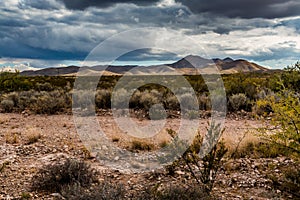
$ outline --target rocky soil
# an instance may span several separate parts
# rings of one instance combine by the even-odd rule
[[[30,190],[31,178],[41,167],[58,160],[68,157],[82,159],[89,163],[94,169],[98,171],[99,180],[103,180],[108,178],[117,183],[118,182],[123,183],[129,194],[134,195],[143,192],[146,186],[153,186],[160,182],[160,188],[169,183],[179,184],[177,183],[193,184],[192,177],[185,170],[178,169],[173,176],[167,175],[166,170],[162,169],[155,171],[143,173],[126,174],[108,168],[100,164],[97,159],[90,155],[82,143],[80,138],[75,129],[73,118],[71,115],[32,115],[24,113],[22,114],[0,114],[0,199],[21,199],[22,194],[29,194],[32,199],[55,199],[60,198],[59,194],[53,194],[39,193]],[[289,158],[282,157],[272,159],[263,158],[255,159],[249,158],[227,159],[219,172],[212,195],[215,199],[290,199],[294,198],[284,191],[274,188],[271,181],[268,176],[272,174],[280,176],[283,169],[288,166],[295,165],[295,161]],[[246,133],[255,131],[255,129],[262,126],[262,122],[254,120],[235,117],[226,120],[224,138],[226,143],[233,149],[241,137]],[[129,139],[124,138],[110,115],[98,116],[99,121],[105,132],[110,138],[118,137],[118,145],[124,147],[128,146]],[[171,128],[176,129],[181,119],[169,119],[164,128],[164,129]],[[207,119],[200,119],[200,126],[205,127],[207,123]],[[135,119],[139,124],[148,124],[147,120]],[[251,135],[244,137],[244,140],[252,140],[256,138]]]

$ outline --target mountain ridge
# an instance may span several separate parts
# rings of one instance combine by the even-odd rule
[[[252,62],[243,59],[239,59],[235,60],[229,57],[223,59],[217,58],[212,59],[208,59],[195,55],[189,55],[171,64],[146,66],[128,65],[121,66],[117,66],[109,65],[110,66],[98,65],[89,67],[87,66],[82,67],[71,65],[73,66],[61,67],[52,67],[34,71],[33,70],[29,70],[21,72],[20,74],[26,76],[75,76],[78,71],[82,71],[87,70],[83,75],[91,75],[95,73],[99,74],[101,72],[105,75],[122,75],[126,73],[133,75],[152,75],[156,74],[159,75],[176,74],[180,73],[181,74],[190,75],[197,74],[197,68],[202,70],[206,73],[211,73],[212,65],[216,66],[219,70],[221,74],[232,74],[242,72],[246,73],[249,72],[266,72],[271,71],[267,68]],[[190,64],[193,63],[194,65]]]

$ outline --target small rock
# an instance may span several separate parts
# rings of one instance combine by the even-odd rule
[[[184,175],[185,173],[181,171],[177,170],[179,171],[175,171],[176,174],[180,175]]]
[[[120,160],[119,159],[119,156],[117,156],[113,159],[116,161]]]
[[[64,200],[65,199],[61,194],[57,193],[53,193],[50,195],[56,199],[63,199]]]

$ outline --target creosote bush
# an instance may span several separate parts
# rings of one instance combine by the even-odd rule
[[[76,184],[82,187],[89,187],[92,183],[96,181],[95,172],[91,169],[89,165],[84,162],[73,159],[67,158],[64,162],[60,163],[60,162],[53,163],[43,167],[33,176],[31,188],[36,191],[55,192],[61,192],[63,188],[69,185],[74,185]]]

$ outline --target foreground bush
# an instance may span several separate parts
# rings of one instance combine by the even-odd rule
[[[77,184],[69,185],[67,185],[63,187],[61,192],[62,196],[66,198],[66,199],[87,200],[119,200],[126,199],[125,196],[125,191],[126,193],[124,186],[120,184],[116,184],[111,182],[107,180],[106,180],[94,187],[92,187],[88,189],[84,188]]]
[[[55,192],[61,192],[63,188],[64,188],[70,185],[78,185],[82,187],[86,187],[91,185],[95,180],[95,172],[85,162],[67,158],[64,162],[60,163],[59,162],[42,167],[34,176],[33,175],[31,188],[36,191]]]
[[[233,111],[237,111],[241,109],[241,108],[245,108],[246,105],[247,99],[246,95],[242,93],[238,93],[240,94],[235,94],[229,97],[229,103],[230,105],[233,110]]]
[[[202,137],[199,132],[194,139],[192,143],[186,151],[181,158],[176,161],[171,165],[167,166],[167,170],[171,176],[178,167],[184,170],[191,174],[192,178],[196,181],[198,189],[204,192],[206,196],[209,196],[213,188],[217,175],[218,171],[222,165],[223,159],[228,150],[225,146],[224,141],[218,141],[224,130],[220,130],[220,125],[211,124],[210,129],[209,127],[208,131],[204,141]],[[200,155],[205,153],[205,149],[207,150],[206,155]],[[177,144],[175,148],[180,148]],[[177,135],[173,138],[176,139]]]
[[[197,200],[201,199],[204,200],[213,199],[207,195],[202,189],[197,186],[193,185],[185,187],[176,185],[171,185],[159,191],[157,186],[146,190],[147,191],[136,198],[136,199],[143,200]]]

